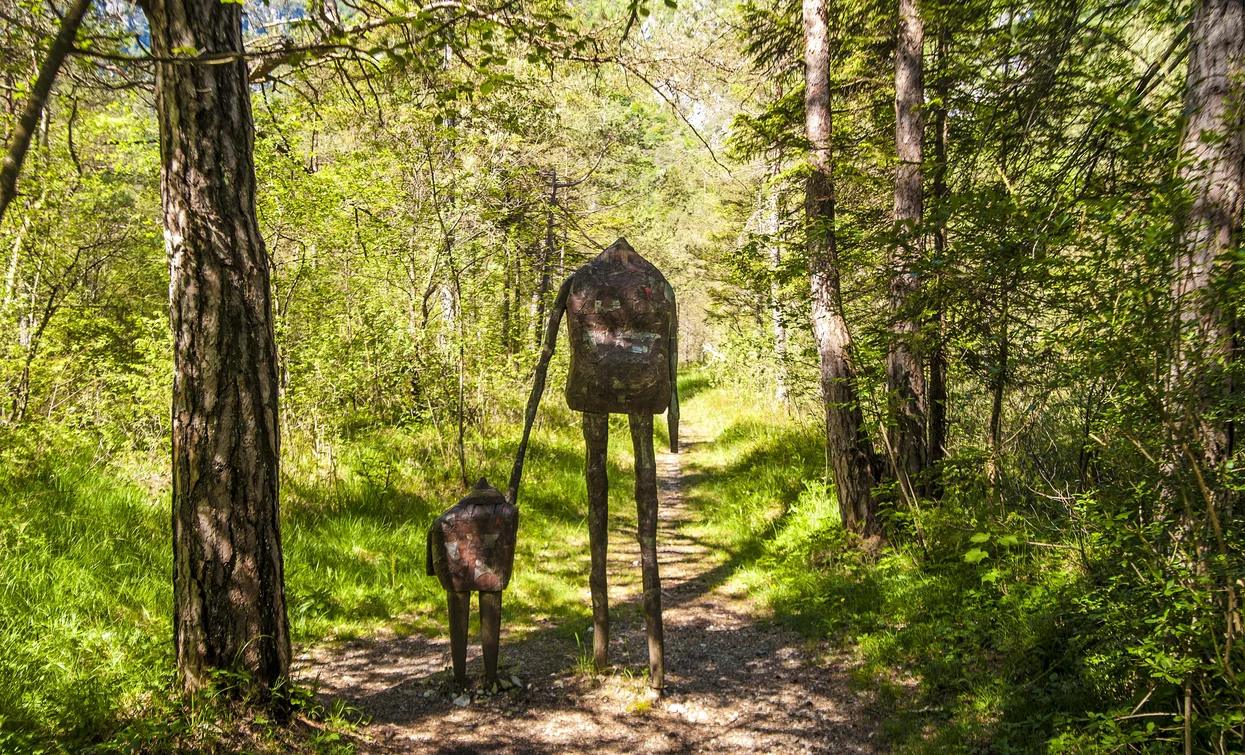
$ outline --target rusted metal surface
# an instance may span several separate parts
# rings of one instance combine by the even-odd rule
[[[633,414],[629,417],[635,460],[635,498],[637,506],[638,541],[640,546],[643,593],[642,606],[646,624],[650,671],[649,684],[654,690],[664,687],[664,639],[657,545],[658,498],[652,414]]]
[[[583,416],[583,433],[587,448],[585,470],[588,499],[588,522],[591,565],[589,581],[593,612],[594,628],[593,641],[595,663],[599,671],[608,667],[608,649],[610,630],[607,569],[608,553],[608,427],[609,415],[585,412]]]
[[[587,448],[585,475],[588,489],[591,562],[590,582],[594,623],[594,660],[600,670],[608,665],[609,633],[608,587],[606,570],[608,538],[608,482],[606,469],[609,413],[628,414],[636,458],[636,493],[650,668],[649,686],[659,690],[664,687],[664,646],[656,538],[658,505],[652,415],[666,411],[672,452],[678,452],[677,336],[678,320],[674,291],[661,273],[621,238],[563,282],[547,324],[542,351],[535,370],[533,388],[526,408],[523,434],[511,476],[508,499],[516,500],[527,445],[545,384],[548,364],[555,350],[561,318],[567,316],[571,357],[566,392],[569,408],[583,412],[583,430]]]
[[[620,239],[572,275],[566,306],[571,356],[566,392],[568,404],[572,410],[599,413],[663,413],[671,403],[671,359],[677,325],[674,290],[657,268],[637,253],[624,239]]]
[[[427,548],[427,574],[436,574],[445,590],[453,592],[476,591],[497,592],[505,589],[512,573],[518,521],[518,509],[482,478],[468,495],[434,521],[428,533]]]

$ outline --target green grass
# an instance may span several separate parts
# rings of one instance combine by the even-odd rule
[[[856,683],[874,692],[884,716],[884,734],[895,751],[905,753],[1020,752],[1099,752],[1134,735],[1086,712],[1131,709],[1129,702],[1110,699],[1135,621],[1104,602],[1068,549],[1012,549],[997,538],[1012,524],[979,516],[971,499],[953,496],[922,514],[929,552],[917,546],[908,512],[885,509],[891,545],[870,553],[840,526],[833,490],[824,483],[825,461],[819,422],[785,412],[704,372],[688,372],[681,381],[687,427],[713,442],[692,445],[684,459],[684,495],[703,515],[690,534],[720,550],[720,576],[754,595],[778,622],[856,655]],[[167,493],[159,458],[122,462],[78,437],[11,434],[0,438],[0,739],[0,752],[116,751],[133,742],[148,752],[214,724],[208,712],[184,709],[172,695],[170,548]],[[438,634],[445,631],[443,592],[423,571],[424,539],[429,521],[464,493],[452,452],[432,429],[369,430],[316,450],[307,438],[287,437],[282,500],[288,598],[295,642],[332,641],[378,632]],[[544,405],[525,473],[516,572],[506,596],[506,626],[522,633],[551,623],[571,647],[589,637],[588,560],[582,438],[576,417],[552,396]],[[612,515],[618,528],[634,528],[626,418],[614,417],[610,460]],[[512,425],[497,437],[468,439],[468,470],[501,486],[507,480],[518,429]],[[339,741],[290,743],[280,731],[264,730],[272,751],[334,751]],[[994,533],[984,562],[964,563],[970,536],[979,529]]]
[[[824,441],[817,418],[794,416],[734,385],[715,386],[703,375],[693,379],[706,381],[689,412],[714,442],[698,449],[684,466],[693,484],[685,493],[701,509],[708,534],[724,551],[735,585],[750,592],[780,623],[856,657],[855,683],[873,693],[889,746],[899,753],[1038,752],[1110,752],[1123,742],[1115,733],[1084,735],[1100,724],[1091,711],[1118,710],[1121,702],[1111,699],[1124,643],[1102,628],[1102,615],[1089,607],[1094,588],[1068,549],[1039,550],[1002,546],[996,536],[984,545],[990,557],[975,565],[963,559],[977,529],[1002,534],[1016,522],[981,516],[982,501],[954,494],[920,513],[929,551],[920,546],[907,507],[882,506],[890,543],[877,552],[860,548],[857,538],[842,529],[832,487],[825,484]],[[1161,751],[1165,745],[1149,744],[1147,751]],[[1116,628],[1127,638],[1128,625]]]
[[[175,720],[186,714],[168,693],[172,680],[171,624],[171,564],[167,480],[150,473],[160,462],[126,463],[73,435],[35,435],[31,433],[0,436],[4,465],[0,475],[0,680],[0,752],[75,751],[88,746],[105,747],[131,736],[159,740],[156,719]],[[368,431],[316,451],[307,438],[287,438],[283,472],[282,511],[289,611],[295,643],[351,638],[386,628],[397,633],[444,633],[444,594],[435,578],[424,576],[424,543],[428,523],[464,494],[455,457],[432,429]],[[516,571],[506,597],[506,625],[521,632],[552,620],[560,637],[587,636],[591,610],[584,597],[588,562],[582,438],[576,417],[552,397],[545,401],[530,449],[524,481]],[[516,426],[499,438],[468,438],[468,471],[504,488],[517,438]],[[622,527],[635,519],[628,481],[631,455],[625,417],[615,417],[610,462],[612,513]]]

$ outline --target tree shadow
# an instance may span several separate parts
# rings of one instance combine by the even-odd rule
[[[448,676],[449,646],[445,636],[373,637],[327,651],[318,661],[304,660],[300,674],[319,672],[325,697],[340,699],[371,716],[371,736],[423,744],[427,751],[442,753],[630,752],[656,742],[666,751],[784,751],[794,743],[840,742],[844,751],[872,751],[873,715],[849,687],[842,662],[809,663],[800,636],[745,615],[739,603],[714,591],[755,558],[772,531],[755,533],[710,562],[699,555],[723,552],[722,543],[689,522],[663,528],[661,535],[667,686],[665,701],[648,709],[643,701],[647,648],[638,584],[639,567],[618,568],[639,554],[630,517],[611,518],[611,585],[632,587],[630,598],[611,602],[611,670],[602,677],[590,672],[590,607],[584,599],[527,626],[513,627],[513,610],[503,601],[502,674],[519,676],[526,689],[458,705]],[[743,479],[755,465],[790,458],[781,438],[731,465],[722,473]],[[703,509],[714,504],[709,495],[693,488],[709,479],[709,469],[683,476],[685,506]],[[473,635],[468,660],[470,672],[479,674],[480,654]],[[586,592],[586,573],[580,572],[581,592]]]

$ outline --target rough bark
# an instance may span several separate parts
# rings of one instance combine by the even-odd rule
[[[896,111],[896,147],[897,163],[894,199],[895,244],[890,251],[889,305],[891,309],[892,329],[888,352],[887,373],[888,406],[890,415],[888,430],[893,474],[908,491],[921,482],[927,461],[926,422],[927,399],[923,360],[919,345],[920,325],[912,310],[921,286],[914,269],[921,262],[922,242],[920,227],[923,212],[922,157],[924,91],[923,86],[923,54],[924,26],[915,0],[899,0],[899,25],[895,55]]]
[[[1174,259],[1173,297],[1177,308],[1177,345],[1173,368],[1174,405],[1171,410],[1182,443],[1200,444],[1205,469],[1216,471],[1233,452],[1233,424],[1211,410],[1216,396],[1233,391],[1226,377],[1234,355],[1234,304],[1218,293],[1234,273],[1231,260],[1240,242],[1245,153],[1245,5],[1241,0],[1203,0],[1196,11],[1188,63],[1185,102],[1186,121],[1182,145],[1182,175],[1192,194],[1192,203],[1184,222],[1182,251]]]
[[[857,391],[856,376],[851,360],[851,337],[842,310],[834,220],[829,79],[829,31],[825,0],[803,0],[803,26],[805,45],[805,101],[806,133],[811,146],[810,161],[812,170],[806,182],[805,206],[811,291],[813,330],[820,361],[820,378],[825,408],[827,443],[843,525],[869,535],[878,531],[874,497],[876,457],[864,429]]]
[[[156,62],[156,101],[160,130],[165,241],[170,263],[170,309],[174,343],[172,516],[174,559],[174,640],[179,674],[187,693],[208,687],[216,669],[245,674],[247,691],[262,698],[288,676],[290,643],[284,586],[278,500],[279,469],[278,382],[267,252],[256,221],[252,114],[246,67],[242,57],[241,6],[210,0],[143,0]],[[209,65],[197,64],[183,51],[191,46],[203,54],[239,54],[237,58]]]
[[[947,437],[947,364],[945,347],[946,331],[946,314],[941,274],[936,281],[934,340],[930,358],[928,396],[927,468],[929,472],[927,492],[931,497],[940,498],[942,490],[939,463],[945,458]],[[947,92],[945,70],[947,35],[943,30],[938,36],[938,55],[939,73],[935,86],[938,105],[934,109],[934,147],[933,190],[935,209],[933,229],[934,258],[943,261],[947,252],[946,202],[948,191],[946,179],[947,165]]]
[[[44,109],[56,78],[66,56],[72,47],[78,30],[92,0],[75,0],[62,18],[61,27],[43,62],[20,119],[12,135],[9,148],[0,167],[0,223],[17,193],[17,180],[32,138],[41,121],[46,125]]]

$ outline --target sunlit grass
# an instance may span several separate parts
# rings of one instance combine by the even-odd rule
[[[901,752],[957,752],[995,741],[1021,742],[1016,751],[1042,750],[1054,716],[1084,705],[1085,688],[1067,651],[1069,627],[1062,619],[1078,576],[1055,559],[1008,557],[1010,588],[982,581],[984,571],[960,559],[963,510],[947,505],[928,514],[932,556],[925,556],[910,538],[898,537],[880,551],[864,552],[841,526],[832,487],[827,486],[821,425],[700,372],[683,376],[685,440],[683,495],[700,514],[683,532],[713,547],[730,589],[749,593],[774,620],[855,656],[854,679],[888,710],[883,732]],[[40,454],[18,453],[22,438],[9,437],[9,462],[0,473],[0,679],[0,752],[28,752],[41,742],[66,752],[106,739],[121,726],[141,727],[160,710],[172,679],[170,552],[167,491],[150,479],[150,466],[111,462],[74,438],[39,438]],[[444,593],[424,569],[425,533],[431,520],[465,493],[452,449],[430,428],[373,430],[317,446],[305,437],[287,437],[282,496],[288,603],[295,643],[329,642],[383,632],[444,634]],[[516,571],[505,598],[505,625],[513,633],[550,630],[567,645],[568,662],[591,674],[584,448],[578,416],[551,397],[543,406],[524,478]],[[609,468],[612,528],[634,532],[631,446],[625,417],[612,418]],[[518,431],[511,425],[495,436],[468,435],[468,473],[504,488]],[[1039,675],[1055,667],[1068,669],[1062,677]]]
[[[8,435],[9,463],[0,474],[0,680],[0,752],[29,752],[39,741],[70,750],[105,737],[128,719],[151,714],[151,701],[162,696],[172,680],[171,613],[171,552],[167,487],[149,479],[149,464],[128,466],[71,437],[39,438],[44,454],[22,453],[34,439]],[[286,438],[282,488],[282,515],[289,615],[296,644],[365,636],[383,629],[401,634],[445,632],[444,595],[436,579],[424,574],[425,535],[431,520],[465,493],[452,450],[431,428],[378,430],[318,446],[298,434]],[[521,516],[515,573],[504,601],[506,628],[521,633],[552,624],[559,637],[589,636],[588,564],[582,437],[578,418],[553,397],[546,401],[532,441],[520,501]],[[611,526],[634,531],[634,504],[631,499],[631,447],[625,416],[611,422]],[[517,439],[516,426],[497,437],[468,436],[468,473],[505,488]]]

